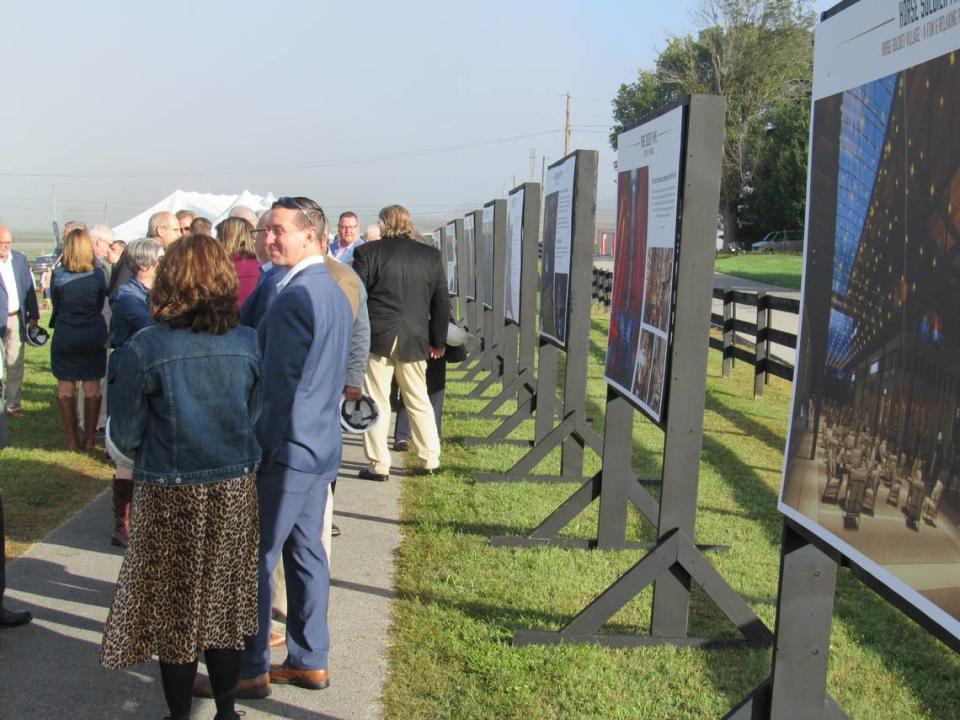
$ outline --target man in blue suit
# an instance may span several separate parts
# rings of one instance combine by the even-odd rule
[[[277,293],[277,284],[289,270],[290,268],[269,262],[261,266],[261,275],[260,280],[255,290],[247,299],[241,308],[240,315],[240,323],[250,327],[257,328],[270,303]]]
[[[6,376],[5,411],[12,419],[24,416],[21,407],[21,392],[24,370],[24,342],[27,325],[36,325],[40,317],[33,278],[24,255],[12,249],[13,235],[7,227],[0,225],[0,353],[5,364]]]
[[[260,508],[259,633],[248,641],[243,656],[238,697],[257,698],[269,696],[271,683],[288,683],[315,690],[329,686],[327,613],[329,594],[329,563],[320,541],[328,487],[336,476],[341,460],[342,440],[338,413],[354,321],[351,305],[326,268],[320,239],[326,235],[326,220],[320,207],[308,198],[281,198],[273,207],[264,242],[274,264],[288,268],[258,326],[263,364],[263,409],[257,432],[263,453],[258,482]],[[270,665],[271,575],[282,553],[288,598],[286,633],[287,660],[281,665]],[[196,686],[199,695],[210,691],[203,680]]]

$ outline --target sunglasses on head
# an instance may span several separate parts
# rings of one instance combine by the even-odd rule
[[[310,212],[323,218],[325,217],[321,208],[315,203],[307,198],[285,196],[278,199],[273,203],[272,208],[275,209],[279,207],[287,209],[297,210],[310,217]]]

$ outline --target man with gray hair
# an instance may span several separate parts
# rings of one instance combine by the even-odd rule
[[[96,259],[108,269],[108,276],[111,269],[109,260],[110,248],[111,244],[115,241],[115,233],[111,228],[103,224],[97,224],[90,228],[89,234]]]
[[[375,241],[381,239],[382,233],[379,224],[369,224],[366,229],[363,236],[363,241],[368,242]]]
[[[181,232],[182,236],[186,236],[190,235],[190,226],[197,216],[193,211],[186,209],[182,209],[176,212],[176,216]]]
[[[165,247],[167,247],[181,237],[182,233],[178,218],[171,211],[160,211],[155,213],[149,218],[147,230],[147,238],[157,238]]]

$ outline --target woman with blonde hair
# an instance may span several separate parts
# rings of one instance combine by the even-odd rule
[[[77,382],[83,383],[84,436],[81,445],[85,449],[94,449],[101,399],[100,382],[106,373],[106,351],[107,329],[102,313],[108,284],[106,272],[95,260],[91,238],[85,229],[78,228],[71,231],[66,237],[61,265],[54,270],[51,280],[51,298],[53,308],[50,325],[54,330],[51,346],[51,369],[58,382],[58,403],[67,438],[68,447],[74,451],[81,446],[77,431],[78,419],[75,398]]]
[[[260,265],[257,259],[255,240],[250,225],[247,220],[241,217],[228,217],[219,223],[216,229],[217,237],[222,243],[236,270],[238,282],[237,297],[237,307],[241,307],[245,301],[255,290],[260,278]]]

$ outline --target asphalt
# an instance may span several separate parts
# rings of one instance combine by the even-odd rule
[[[156,661],[113,672],[98,664],[99,645],[122,555],[108,543],[111,518],[111,500],[109,490],[20,558],[7,565],[7,604],[32,610],[36,619],[28,626],[0,631],[0,720],[161,718],[167,715]],[[381,714],[380,698],[386,676],[393,577],[393,558],[400,539],[399,502],[401,478],[395,476],[387,483],[364,481],[355,476],[366,460],[358,436],[348,436],[344,448],[344,459],[334,505],[334,522],[342,529],[342,536],[333,539],[330,608],[331,647],[330,656],[331,687],[318,692],[274,684],[271,698],[238,702],[247,719],[284,718],[303,720],[378,718]],[[196,699],[193,718],[207,720],[215,715],[213,700]],[[283,662],[283,649],[274,651],[274,662]],[[395,454],[393,467],[402,467],[402,458]]]

